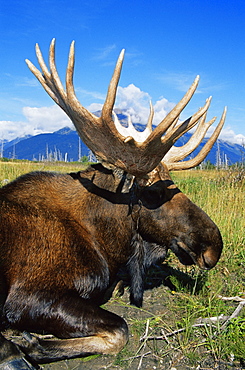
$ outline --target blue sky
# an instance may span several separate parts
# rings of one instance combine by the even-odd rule
[[[181,116],[182,119],[187,118],[203,105],[207,97],[213,96],[208,118],[221,116],[224,106],[228,106],[228,113],[222,138],[235,142],[245,141],[245,0],[224,1],[220,0],[154,0],[148,1],[130,0],[69,0],[41,0],[37,1],[25,0],[5,0],[0,3],[0,139],[9,139],[26,134],[36,134],[40,132],[51,132],[69,124],[69,120],[47,95],[28,69],[24,60],[27,58],[37,65],[34,47],[38,41],[46,61],[51,38],[56,37],[56,60],[60,75],[63,81],[65,72],[69,47],[72,40],[76,42],[76,59],[74,83],[77,95],[81,103],[93,111],[99,108],[103,102],[116,60],[121,49],[125,48],[126,52],[116,106],[126,109],[136,119],[143,123],[147,119],[150,98],[155,106],[155,124],[159,123],[163,117],[181,98],[191,84],[197,74],[201,77],[197,92]]]

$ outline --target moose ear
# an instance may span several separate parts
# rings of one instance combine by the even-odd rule
[[[143,203],[144,206],[149,209],[155,209],[161,206],[165,203],[171,200],[175,194],[180,193],[180,190],[179,190],[171,179],[166,179],[168,180],[161,180],[157,181],[151,185],[150,186],[146,186],[142,191],[141,196],[140,198]]]
[[[166,191],[167,190],[165,186],[164,185],[164,181],[159,181],[150,186],[145,187],[143,190],[140,198],[144,206],[149,209],[154,209],[159,207],[167,200]]]

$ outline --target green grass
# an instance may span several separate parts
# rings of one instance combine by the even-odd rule
[[[211,326],[193,327],[197,319],[223,315],[230,316],[237,306],[239,302],[229,301],[223,301],[220,296],[232,297],[237,296],[245,297],[245,196],[245,180],[239,177],[239,171],[192,170],[177,172],[170,174],[180,190],[207,213],[219,227],[224,241],[224,249],[220,260],[216,267],[208,272],[202,272],[196,267],[183,267],[174,255],[170,255],[165,263],[166,268],[172,267],[173,272],[168,278],[175,288],[171,290],[166,288],[164,292],[159,288],[153,290],[154,299],[150,304],[146,301],[142,310],[129,306],[125,299],[116,299],[107,305],[108,309],[120,307],[130,327],[132,337],[129,343],[121,353],[116,357],[114,364],[124,369],[128,368],[141,352],[142,348],[140,338],[144,333],[147,320],[149,320],[149,336],[158,336],[163,332],[168,333],[175,330],[185,329],[177,334],[167,338],[169,340],[147,340],[147,348],[151,353],[155,361],[160,364],[165,361],[185,361],[190,365],[198,365],[205,357],[210,357],[217,362],[221,361],[237,363],[245,361],[245,305],[237,317],[221,330],[222,322],[218,323],[215,327]],[[20,162],[0,162],[0,182],[5,179],[11,180],[24,173],[35,170],[47,170],[65,172],[81,170],[81,164],[71,164]],[[159,301],[163,302],[162,313],[157,313],[153,309]],[[158,272],[153,272],[156,277]]]
[[[72,163],[58,162],[43,162],[21,161],[18,160],[14,161],[0,161],[0,185],[6,180],[11,181],[20,176],[26,173],[34,171],[49,171],[62,172],[66,173],[78,171],[83,169],[87,166],[85,164],[77,162]]]

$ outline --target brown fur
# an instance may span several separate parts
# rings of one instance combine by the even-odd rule
[[[20,348],[36,362],[46,362],[94,353],[115,353],[123,347],[127,340],[127,325],[123,319],[99,307],[106,291],[113,282],[120,267],[126,264],[131,278],[131,303],[141,306],[143,297],[143,282],[145,271],[151,264],[159,260],[164,260],[168,247],[172,250],[184,264],[196,263],[202,268],[211,268],[218,262],[222,248],[222,241],[218,228],[205,213],[190,201],[173,183],[165,167],[161,164],[145,179],[135,179],[133,184],[126,181],[126,177],[97,164],[82,172],[67,175],[41,172],[27,174],[0,189],[0,262],[1,266],[0,285],[2,301],[1,325],[3,329],[10,328],[39,333],[50,333],[63,340],[31,342]]]

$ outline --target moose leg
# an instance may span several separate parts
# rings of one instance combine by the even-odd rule
[[[0,336],[0,369],[5,370],[17,369],[22,370],[34,370],[37,368],[32,366],[27,360],[24,353],[20,351],[19,347],[10,341],[5,338],[1,333]]]
[[[113,354],[117,353],[123,348],[127,341],[128,337],[128,331],[126,322],[120,317],[110,312],[103,309],[87,300],[72,296],[67,296],[58,301],[50,302],[37,300],[37,305],[33,307],[34,297],[28,300],[33,305],[28,308],[28,301],[25,305],[18,302],[18,318],[11,309],[11,304],[7,304],[6,308],[8,312],[7,317],[11,327],[16,328],[22,331],[37,332],[44,332],[52,334],[59,339],[40,339],[35,336],[19,345],[22,351],[27,354],[30,358],[38,363],[50,362],[69,358],[86,356],[93,354]]]

